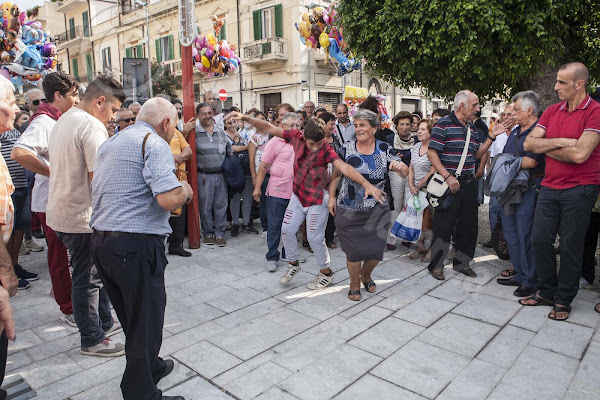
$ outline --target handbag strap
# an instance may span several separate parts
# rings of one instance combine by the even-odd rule
[[[151,132],[146,134],[143,140],[142,147],[142,152],[143,158],[145,161],[145,146],[148,138],[151,134]]]
[[[467,134],[464,148],[461,157],[458,167],[456,171],[455,176],[460,176],[465,162],[468,151],[471,135],[471,129],[472,128],[468,127],[467,132]]]

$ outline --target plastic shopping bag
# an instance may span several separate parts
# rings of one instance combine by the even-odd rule
[[[402,210],[398,216],[391,229],[391,234],[395,237],[406,242],[416,242],[419,238],[421,234],[424,209],[428,206],[428,203],[425,192],[419,191],[418,195],[412,195],[409,188],[407,186],[405,193],[405,203]]]

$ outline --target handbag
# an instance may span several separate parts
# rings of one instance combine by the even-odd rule
[[[447,198],[446,201],[441,200],[451,194],[445,178],[437,172],[435,172],[430,179],[427,185],[427,199],[432,207],[436,208],[442,204],[442,209],[446,209],[450,205]],[[460,176],[468,153],[468,148],[471,136],[471,129],[468,127],[465,143],[459,164],[455,174],[455,176]]]

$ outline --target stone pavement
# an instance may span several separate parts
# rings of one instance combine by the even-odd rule
[[[308,261],[289,287],[279,283],[284,266],[275,275],[264,271],[266,244],[258,235],[241,234],[238,238],[229,238],[227,248],[203,247],[190,258],[170,257],[166,273],[168,300],[161,356],[176,359],[174,372],[158,385],[167,395],[183,395],[187,400],[240,399],[350,399],[366,396],[370,399],[600,399],[600,314],[593,312],[593,304],[600,301],[600,294],[582,289],[574,303],[571,318],[566,322],[553,322],[546,317],[550,307],[523,307],[518,304],[510,288],[497,285],[494,278],[507,264],[478,248],[474,268],[480,276],[472,280],[447,269],[445,282],[437,281],[428,275],[425,264],[410,260],[403,251],[386,252],[386,260],[373,272],[379,290],[373,295],[364,290],[361,303],[347,300],[348,280],[344,255],[339,248],[330,252],[336,285],[319,292],[312,292],[305,287],[317,271],[313,256],[301,248]],[[12,299],[17,325],[17,341],[10,345],[5,385],[22,377],[35,391],[39,399],[121,399],[119,385],[126,358],[108,359],[80,355],[78,333],[60,320],[60,311],[49,294],[50,284],[44,252],[22,257],[22,266],[40,274],[41,278]]]

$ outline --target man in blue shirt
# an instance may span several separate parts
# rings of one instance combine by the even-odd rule
[[[124,330],[127,342],[126,353],[127,363],[121,386],[124,399],[160,399],[183,400],[182,396],[163,396],[155,384],[174,369],[173,360],[164,360],[158,356],[162,339],[166,298],[164,283],[164,274],[167,261],[165,254],[165,239],[171,232],[169,221],[170,212],[178,208],[192,199],[192,190],[187,182],[179,182],[174,174],[175,168],[169,144],[173,136],[177,118],[175,107],[163,98],[153,98],[145,103],[139,113],[135,124],[107,141],[98,150],[92,187],[93,210],[90,225],[94,231],[92,241],[92,254],[100,275]]]

